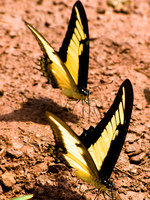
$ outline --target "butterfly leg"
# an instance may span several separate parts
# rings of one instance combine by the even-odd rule
[[[86,103],[87,104],[89,105],[89,121],[90,121],[90,112],[91,112],[91,107],[92,107],[96,116],[98,121],[99,119],[94,106],[92,104],[90,104],[90,101],[94,101],[96,106],[96,102],[94,100],[91,100],[88,98],[88,101],[85,100]],[[90,106],[92,106],[90,107]]]
[[[106,200],[105,193],[106,192],[102,192],[104,199]]]
[[[73,112],[75,107],[80,101],[80,98],[75,104],[73,108]]]
[[[82,100],[82,120],[83,122],[84,114],[84,100]]]
[[[88,100],[87,98],[88,102],[87,103],[89,106],[89,122],[90,120],[90,110],[91,112],[90,107],[90,101],[88,96]]]
[[[105,197],[105,194],[112,200],[114,200],[113,195],[113,190],[111,190],[111,194],[106,193],[108,192],[103,192],[103,196]],[[106,199],[107,198],[105,198],[105,199]]]
[[[111,189],[111,196],[112,200],[115,199],[113,197],[115,196],[116,198],[116,195],[115,190]]]
[[[93,190],[95,190],[95,188],[90,188],[92,189],[86,189],[83,193],[79,188],[79,191],[83,194],[81,195],[85,195],[86,192]],[[80,188],[81,188],[81,187],[80,186]]]

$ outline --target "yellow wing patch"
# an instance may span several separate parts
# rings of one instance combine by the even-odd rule
[[[31,31],[34,35],[39,43],[40,46],[44,54],[47,55],[50,61],[51,62],[49,66],[47,66],[57,81],[59,87],[63,90],[62,93],[69,97],[71,97],[77,99],[84,99],[85,97],[80,94],[76,84],[73,79],[65,65],[59,57],[55,51],[50,45],[39,32],[26,22],[25,22],[27,26]],[[69,56],[68,63],[72,64],[72,61],[73,57]]]
[[[78,84],[78,80],[79,64],[79,57],[83,51],[84,45],[82,41],[85,41],[88,37],[84,31],[82,23],[80,16],[79,11],[75,5],[75,10],[77,18],[76,23],[75,22],[76,26],[74,28],[74,32],[70,41],[67,52],[67,58],[65,64],[68,69],[70,72],[76,84]]]
[[[124,124],[124,118],[125,100],[125,90],[123,86],[122,90],[123,92],[122,96],[122,100],[119,104],[119,106],[117,110],[115,112],[111,119],[108,123],[107,125],[101,134],[101,135],[97,141],[88,148],[88,150],[92,157],[96,166],[98,171],[100,170],[104,160],[108,152],[112,141],[118,136],[119,132],[119,131],[117,128],[119,124]]]
[[[82,178],[81,176],[80,178],[85,181],[91,182],[92,179],[94,179],[98,178],[98,172],[94,163],[89,153],[85,147],[81,142],[73,131],[61,120],[51,113],[47,111],[46,114],[47,118],[50,123],[51,127],[52,126],[54,137],[55,135],[56,144],[57,144],[66,150],[63,156],[67,161],[71,167],[75,168],[77,170],[76,173],[79,177],[79,174],[82,174]],[[84,173],[84,177],[83,175]]]

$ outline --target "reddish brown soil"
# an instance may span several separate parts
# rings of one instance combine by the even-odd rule
[[[117,189],[120,199],[145,200],[150,199],[150,86],[150,0],[133,0],[129,6],[123,7],[122,12],[118,12],[120,8],[113,9],[101,1],[83,0],[82,2],[85,8],[89,22],[90,40],[90,62],[89,71],[88,88],[92,91],[91,98],[95,100],[97,105],[96,110],[99,120],[92,110],[90,124],[88,121],[88,107],[84,107],[86,112],[82,122],[82,106],[80,102],[72,112],[75,101],[69,101],[67,105],[67,98],[61,94],[61,91],[53,88],[45,83],[46,79],[41,76],[41,72],[33,68],[39,57],[42,53],[35,39],[23,22],[25,20],[30,23],[39,30],[55,49],[58,50],[65,35],[74,0],[43,0],[32,1],[0,0],[0,157],[0,199],[3,200],[25,194],[34,193],[34,200],[63,199],[94,199],[96,191],[90,191],[83,194],[81,193],[90,186],[83,182],[76,177],[72,169],[68,169],[64,164],[55,165],[48,151],[48,145],[54,141],[51,129],[45,118],[45,111],[48,110],[54,113],[66,122],[78,134],[82,133],[82,128],[87,128],[91,125],[95,125],[102,118],[104,113],[108,110],[114,99],[120,85],[127,77],[131,80],[134,90],[134,104],[131,121],[125,144],[111,177]],[[101,194],[98,198],[102,199]]]

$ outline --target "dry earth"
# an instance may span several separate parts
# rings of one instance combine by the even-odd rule
[[[131,80],[134,90],[134,104],[130,126],[125,143],[118,161],[111,177],[117,189],[120,199],[141,200],[150,200],[150,90],[150,0],[133,0],[130,4],[113,8],[107,5],[105,1],[82,0],[86,11],[89,23],[90,39],[90,59],[88,87],[92,92],[91,97],[96,103],[96,110],[99,120],[92,110],[90,124],[88,121],[88,107],[85,106],[86,113],[82,122],[82,105],[79,103],[73,110],[74,101],[67,102],[67,98],[62,95],[60,90],[54,89],[49,85],[46,84],[46,79],[40,75],[42,73],[35,69],[37,60],[42,53],[35,39],[23,22],[25,20],[37,28],[56,50],[58,50],[65,35],[74,0],[37,0],[33,1],[21,0],[1,0],[0,3],[0,199],[3,200],[21,195],[30,193],[34,194],[34,200],[63,199],[94,199],[97,191],[90,191],[83,194],[81,191],[91,187],[74,176],[73,170],[67,168],[64,164],[55,165],[48,151],[48,145],[54,142],[52,132],[48,123],[45,118],[45,111],[48,110],[54,113],[66,122],[78,134],[82,133],[82,128],[87,128],[91,125],[95,126],[98,121],[102,118],[111,105],[121,83],[127,78]],[[104,199],[100,194],[99,198]]]

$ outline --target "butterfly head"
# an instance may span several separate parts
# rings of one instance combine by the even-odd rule
[[[101,177],[100,178],[100,179],[95,181],[94,183],[95,189],[96,187],[99,191],[100,192],[102,192],[105,199],[106,199],[105,196],[105,195],[110,196],[108,197],[112,200],[114,200],[114,196],[116,195],[115,193],[114,186],[113,182],[112,182],[104,176],[103,176]],[[97,196],[100,194],[98,192]]]
[[[105,194],[111,198],[113,200],[114,200],[114,196],[116,195],[114,188],[114,183],[107,178],[106,176],[101,174],[100,176],[101,184],[100,182],[101,187],[99,188],[102,193],[103,193],[103,194],[105,198]]]
[[[114,183],[112,182],[108,179],[104,179],[104,181],[102,178],[102,182],[107,188],[108,189],[112,189],[114,187]]]
[[[82,95],[83,99],[87,99],[91,93],[91,91],[86,88],[82,88],[81,87],[80,92]]]

